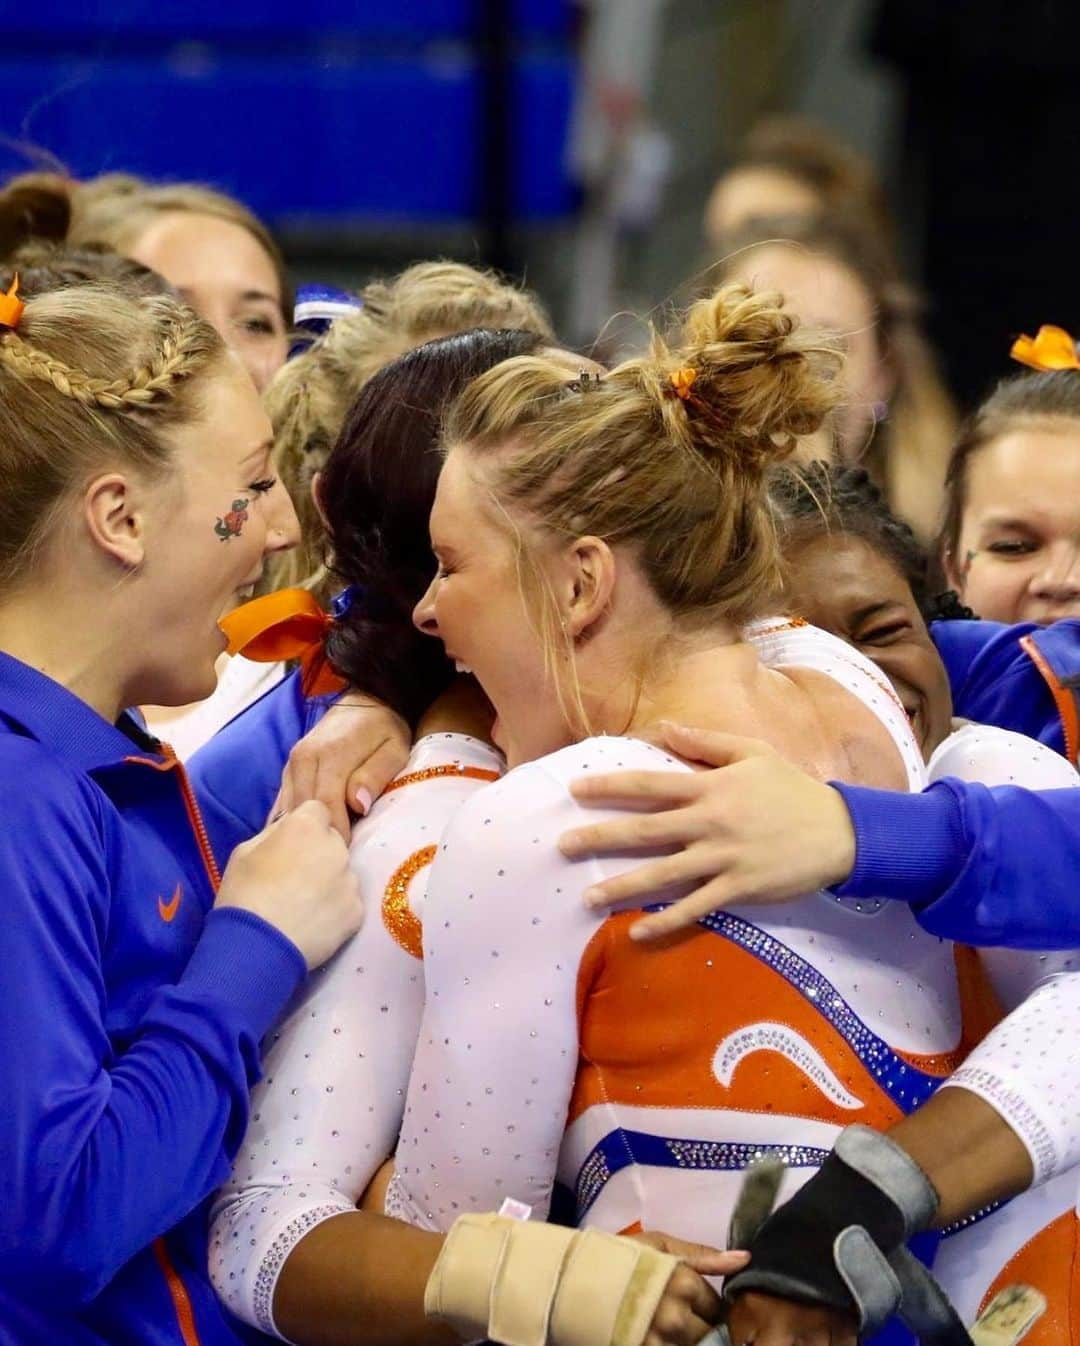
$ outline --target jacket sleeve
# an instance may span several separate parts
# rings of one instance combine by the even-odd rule
[[[947,670],[953,695],[954,713],[959,718],[1021,732],[1063,754],[1065,750],[1062,717],[1053,694],[1042,673],[1021,642],[1025,636],[1039,636],[1043,629],[1031,624],[1006,625],[987,621],[943,621],[932,624],[931,634]]]
[[[907,795],[832,782],[846,802],[856,833],[856,862],[850,877],[833,891],[844,897],[886,897],[908,902],[925,930],[945,938],[976,945],[1000,944],[1031,949],[1073,948],[1080,932],[1080,892],[1074,878],[1080,870],[1080,789],[1023,790],[1013,786],[990,787],[949,778],[931,786],[921,794]]]
[[[115,820],[89,781],[39,759],[29,765],[33,788],[25,788],[27,771],[6,770],[0,784],[0,934],[5,973],[0,990],[0,1154],[0,1265],[23,1296],[76,1305],[90,1301],[132,1256],[191,1212],[225,1176],[245,1128],[248,1090],[258,1074],[258,1041],[276,1019],[305,972],[299,950],[257,916],[235,909],[211,911],[185,970],[175,985],[146,985],[142,1019],[121,1045],[109,1033],[109,992],[102,965],[110,938],[110,892]]]

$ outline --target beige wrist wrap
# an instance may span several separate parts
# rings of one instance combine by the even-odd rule
[[[425,1314],[448,1322],[466,1341],[486,1337],[505,1346],[641,1346],[678,1259],[632,1240],[593,1230],[574,1230],[538,1222],[519,1221],[493,1214],[468,1214],[453,1224],[425,1290]]]

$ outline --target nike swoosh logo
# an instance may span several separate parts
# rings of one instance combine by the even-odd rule
[[[158,909],[161,919],[167,923],[171,923],[177,914],[181,898],[181,885],[178,883],[170,901],[166,903],[158,896]]]

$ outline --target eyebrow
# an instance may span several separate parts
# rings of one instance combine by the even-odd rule
[[[853,624],[857,625],[891,608],[902,608],[903,605],[896,600],[889,599],[867,605],[859,609],[851,617]]]
[[[241,460],[241,465],[260,459],[267,455],[273,449],[273,439],[269,438],[256,448],[248,452]]]
[[[282,300],[267,292],[251,289],[242,292],[238,297],[240,302],[266,302],[281,310]],[[189,303],[194,290],[191,286],[177,286],[174,292]]]
[[[1026,519],[1015,516],[1000,516],[992,514],[980,520],[980,528],[985,529],[990,528],[1035,529],[1040,527],[1039,521],[1032,519]]]

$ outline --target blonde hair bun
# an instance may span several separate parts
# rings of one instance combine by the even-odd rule
[[[801,329],[797,318],[784,310],[782,296],[774,292],[758,292],[743,284],[729,284],[694,304],[687,314],[679,345],[673,350],[658,343],[656,350],[656,391],[664,402],[664,417],[670,432],[709,462],[721,462],[735,456],[744,464],[764,468],[790,454],[799,438],[816,432],[841,399],[840,368],[843,359],[838,349],[819,335]]]

